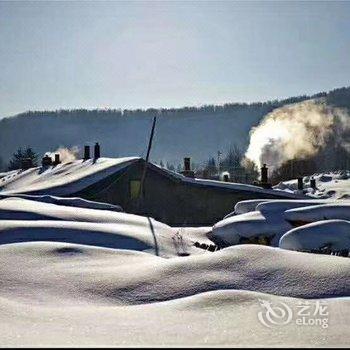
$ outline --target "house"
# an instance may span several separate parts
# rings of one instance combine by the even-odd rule
[[[13,196],[17,194],[38,195],[52,195],[66,197],[79,197],[90,200],[120,205],[126,212],[154,217],[156,219],[173,226],[192,225],[196,226],[205,225],[212,225],[223,218],[227,214],[232,211],[236,202],[248,199],[267,198],[267,199],[296,198],[301,197],[287,192],[263,188],[251,185],[200,179],[189,177],[170,171],[148,162],[142,196],[140,192],[142,175],[147,163],[141,158],[135,157],[129,158],[115,158],[81,159],[66,163],[60,163],[23,170],[13,171],[2,175],[0,179],[0,195]]]

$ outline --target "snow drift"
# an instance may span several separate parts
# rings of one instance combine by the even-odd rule
[[[332,252],[347,251],[346,257],[350,248],[350,221],[342,220],[327,220],[323,221],[320,221],[296,228],[289,231],[281,237],[279,246],[284,249],[299,251],[322,251],[322,249],[327,250],[327,252]]]

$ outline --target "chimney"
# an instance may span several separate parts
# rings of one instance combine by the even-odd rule
[[[82,159],[86,160],[90,159],[90,146],[86,145],[84,147],[84,158]]]
[[[316,179],[315,178],[311,178],[310,181],[310,187],[315,190],[316,188]]]
[[[271,183],[268,182],[268,166],[267,168],[266,164],[263,164],[262,168],[261,166],[261,177],[260,184],[258,183],[262,188],[267,189],[271,189],[272,187]]]
[[[268,183],[268,169],[266,165],[267,164],[263,164],[263,167],[261,167],[261,183]]]
[[[99,143],[95,143],[94,150],[94,158],[95,160],[99,158],[100,158],[100,147]]]
[[[60,155],[61,154],[57,153],[55,155],[54,165],[57,165],[61,163],[60,159]]]
[[[194,173],[192,170],[191,172],[190,159],[191,158],[187,157],[185,158],[184,159],[184,171],[181,172],[181,174],[185,175],[183,176],[194,178]]]
[[[190,159],[191,158],[188,157],[184,158],[184,171],[188,171],[192,170],[190,168]]]
[[[48,166],[52,165],[52,158],[46,154],[42,159],[42,166]]]
[[[298,190],[302,191],[303,189],[303,177],[299,177],[297,178],[298,184]]]

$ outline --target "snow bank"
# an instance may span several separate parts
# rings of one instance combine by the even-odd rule
[[[189,240],[182,238],[181,245],[177,246],[174,241],[176,232],[171,228],[157,222],[152,219],[143,218],[145,222],[133,222],[131,221],[117,224],[65,221],[43,220],[35,220],[31,221],[27,220],[0,220],[0,244],[4,244],[24,242],[39,241],[65,242],[102,247],[140,251],[144,251],[156,255],[164,257],[169,257],[176,256],[182,253],[200,253],[201,249],[196,249]]]
[[[220,246],[234,245],[241,243],[256,243],[267,244],[273,246],[278,246],[280,238],[295,225],[302,225],[309,222],[317,221],[327,219],[339,219],[350,220],[350,201],[346,200],[322,199],[296,200],[270,199],[264,200],[250,200],[238,202],[235,207],[235,212],[228,214],[225,218],[214,225],[212,233],[208,236]]]
[[[2,282],[0,292],[0,341],[3,346],[148,346],[205,345],[249,346],[274,345],[306,346],[347,345],[350,339],[347,329],[350,319],[347,310],[350,306],[350,260],[332,256],[307,254],[280,249],[253,245],[240,245],[212,253],[167,259],[148,254],[144,251],[111,249],[94,246],[57,242],[25,242],[21,243],[0,245],[0,273]],[[274,307],[284,303],[295,312],[302,303],[326,303],[330,317],[329,328],[300,326],[293,321],[285,325],[268,328],[259,322],[258,314],[265,311],[260,301],[269,302]],[[104,225],[87,223],[68,223],[57,221],[57,228],[83,230],[78,235],[94,235],[93,225]],[[38,222],[8,222],[0,221],[3,226],[0,237],[28,224],[35,226]],[[140,230],[115,239],[133,238],[135,244],[145,245],[146,239]],[[104,224],[106,232],[113,234],[115,224]],[[34,233],[39,240],[45,233],[45,221],[40,221],[44,231]],[[163,241],[158,244],[163,249],[167,242]],[[88,232],[83,232],[84,225],[88,228]]]
[[[329,204],[317,205],[299,208],[287,210],[284,215],[286,219],[291,222],[295,222],[308,223],[323,220],[339,219],[350,220],[350,202],[346,201],[341,201],[343,202]]]
[[[73,221],[104,223],[109,223],[113,222],[118,223],[129,223],[134,224],[143,222],[147,219],[136,215],[115,212],[115,211],[96,209],[81,208],[63,205],[52,204],[44,202],[14,197],[10,197],[0,200],[0,219],[14,220],[32,220],[47,219]]]
[[[239,202],[235,204],[234,212],[228,214],[225,218],[235,215],[247,213],[253,211],[261,211],[261,209],[265,212],[265,206],[267,211],[274,211],[275,209],[282,212],[284,207],[284,210],[296,207],[316,204],[323,203],[328,203],[332,200],[323,199],[325,200],[317,199],[284,199],[286,200],[280,199],[255,199],[253,200],[244,200]]]
[[[217,223],[213,226],[212,232],[210,237],[215,241],[222,242],[227,245],[234,245],[240,243],[242,238],[268,237],[271,238],[276,235],[281,235],[293,227],[282,218],[276,215],[267,217],[263,216],[260,212],[254,211],[239,215],[229,217]],[[279,236],[276,242],[278,245]]]
[[[139,160],[141,158],[133,157],[127,158],[100,158],[95,161],[91,159],[85,161],[78,160],[53,166],[41,167],[32,168],[24,171],[20,170],[10,173],[0,179],[0,193],[5,195],[21,193],[24,194],[41,194],[63,196],[69,195],[77,192],[121,170],[130,164]]]
[[[68,198],[46,195],[23,195],[19,194],[13,196],[17,196],[15,197],[41,202],[67,206],[79,208],[84,208],[104,210],[117,211],[119,212],[124,210],[120,206],[107,203],[92,201],[77,197],[72,197]],[[2,196],[0,193],[0,199],[8,197],[9,196]]]
[[[136,215],[105,210],[78,208],[34,201],[21,198],[11,197],[0,200],[0,224],[7,229],[11,223],[20,229],[20,236],[6,236],[6,240],[0,242],[5,243],[19,241],[42,240],[70,242],[120,248],[121,249],[130,249],[127,244],[120,244],[120,240],[109,234],[125,235],[140,240],[151,246],[152,253],[166,257],[204,253],[205,250],[194,247],[195,242],[202,244],[214,244],[208,239],[207,234],[211,229],[210,227],[194,228],[188,227],[174,228],[150,218]],[[94,235],[82,236],[83,231],[95,233]],[[80,232],[78,242],[75,232]],[[102,236],[106,236],[104,243]],[[45,232],[50,233],[46,237]],[[28,231],[32,232],[26,235]]]
[[[3,298],[2,303],[0,321],[1,332],[0,339],[3,346],[7,346],[66,347],[122,347],[175,347],[223,347],[252,347],[271,346],[302,347],[347,346],[350,340],[347,326],[350,321],[349,313],[343,312],[350,307],[350,301],[346,299],[327,299],[306,301],[302,299],[279,297],[262,293],[228,290],[221,290],[199,294],[185,298],[159,303],[132,306],[116,305],[99,305],[95,299],[91,300],[89,305],[80,305],[60,307],[60,304],[38,305],[29,305]],[[292,322],[279,328],[268,328],[259,323],[257,315],[263,311],[260,305],[262,300],[275,305],[287,305],[293,310],[297,310],[302,302],[310,302],[312,306],[325,301],[331,317],[331,327],[301,327]]]
[[[260,203],[256,206],[256,210],[260,212],[264,215],[281,215],[287,210],[295,208],[304,208],[309,206],[313,206],[316,204],[320,204],[329,203],[329,200],[320,200],[313,199],[309,200],[272,200]]]
[[[350,221],[340,220],[328,220],[324,221],[320,221],[299,227],[291,230],[281,237],[279,246],[284,249],[299,251],[311,251],[316,250],[321,251],[322,248],[326,248],[329,251],[335,251],[350,250]]]
[[[62,299],[60,303],[68,304],[85,303],[94,300],[105,305],[138,305],[173,300],[205,292],[219,290],[245,290],[282,296],[306,298],[342,297],[350,295],[350,263],[348,259],[341,259],[332,256],[307,254],[274,248],[252,245],[243,245],[224,249],[213,253],[168,259],[164,259],[147,254],[69,244],[36,242],[0,246],[0,263],[3,280],[23,302],[37,304],[45,301],[49,303]],[[48,292],[36,294],[39,289]],[[0,291],[0,295],[6,292],[6,288]]]
[[[237,203],[236,204],[234,208],[234,215],[235,213],[237,215],[246,213],[257,210],[256,209],[256,206],[259,204],[271,200],[269,199],[256,199],[252,200],[244,200]],[[233,214],[233,213],[229,214],[229,215]]]

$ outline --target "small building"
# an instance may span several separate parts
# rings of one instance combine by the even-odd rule
[[[25,194],[38,195],[53,195],[67,197],[80,197],[86,199],[120,205],[126,212],[154,217],[155,219],[173,226],[192,225],[196,226],[205,225],[212,225],[223,218],[227,214],[233,211],[235,205],[238,201],[263,198],[272,199],[301,198],[293,194],[281,191],[263,188],[251,185],[200,179],[185,176],[165,169],[148,162],[143,189],[141,189],[141,181],[146,162],[142,158],[134,157],[132,158],[105,158],[78,160],[53,166],[32,168],[17,175],[11,175],[9,179],[3,178],[0,182],[0,194],[5,195]]]

